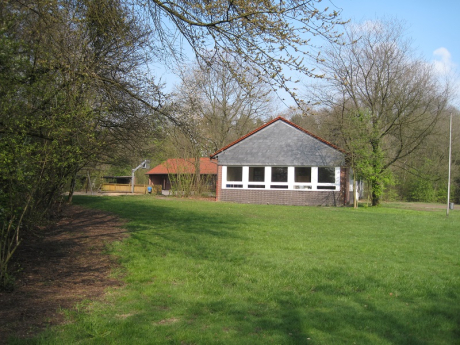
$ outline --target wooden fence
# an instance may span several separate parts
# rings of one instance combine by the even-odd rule
[[[133,187],[129,184],[103,184],[102,187],[102,191],[107,192],[127,193],[131,193]],[[138,193],[147,194],[147,185],[135,185],[134,188],[134,193]],[[161,186],[152,186],[153,192],[152,190],[152,194],[161,194]]]

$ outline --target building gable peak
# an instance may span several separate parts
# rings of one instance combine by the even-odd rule
[[[220,149],[211,155],[210,158],[213,159],[220,153],[224,151],[246,139],[277,122],[281,121],[295,128],[312,137],[333,148],[343,153],[347,153],[344,150],[324,139],[316,135],[301,127],[286,119],[283,117],[279,116],[266,123],[245,135],[236,140],[224,147]]]

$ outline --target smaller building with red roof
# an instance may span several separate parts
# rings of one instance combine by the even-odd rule
[[[217,161],[211,161],[208,157],[204,157],[199,160],[198,166],[195,159],[173,158],[169,159],[158,165],[146,173],[149,177],[149,185],[161,185],[163,190],[169,191],[173,187],[174,189],[174,184],[181,180],[181,177],[186,176],[192,177],[197,173],[199,173],[201,179],[207,183],[210,189],[214,189],[217,177]]]

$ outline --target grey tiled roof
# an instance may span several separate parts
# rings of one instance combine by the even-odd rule
[[[345,163],[345,154],[339,150],[325,143],[294,126],[285,121],[278,120],[274,122],[222,151],[217,154],[219,165],[233,165],[240,166],[244,165],[279,166],[343,166]]]

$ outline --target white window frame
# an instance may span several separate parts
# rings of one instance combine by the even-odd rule
[[[317,168],[315,167],[308,167],[311,168],[311,182],[295,182],[295,168],[297,167],[292,167],[292,177],[291,175],[292,181],[292,188],[289,189],[300,190],[312,190],[315,183],[313,182],[317,180]]]
[[[244,175],[245,177],[244,171],[244,167],[242,167],[242,181],[227,181],[227,166],[225,166],[224,166],[222,170],[222,188],[225,189],[242,189],[247,188],[247,184],[245,188],[244,181]],[[242,185],[242,187],[230,187],[227,185]],[[228,166],[229,167],[241,167],[239,166]]]
[[[271,166],[270,169],[270,173],[269,178],[267,182],[267,189],[276,190],[289,190],[289,172],[291,167],[283,165],[284,166]],[[272,168],[287,168],[287,181],[285,182],[273,182],[271,181],[272,177]],[[270,186],[285,186],[288,188],[273,188]]]
[[[222,166],[222,189],[233,189],[260,190],[264,189],[275,190],[313,191],[327,192],[334,191],[340,191],[340,167],[334,167],[335,171],[335,183],[318,183],[318,167],[311,167],[311,182],[308,183],[304,182],[295,182],[295,166],[287,166],[288,169],[288,182],[271,182],[272,166],[264,166],[265,172],[264,182],[249,182],[249,167],[261,167],[263,166],[248,165],[246,166],[242,166],[242,181],[227,181],[227,170],[227,166]],[[249,188],[249,185],[262,185],[266,188]],[[287,186],[287,188],[271,188],[272,185]],[[242,185],[242,187],[229,187],[226,185]],[[318,189],[318,187],[329,187],[332,189]],[[238,167],[240,166],[230,165],[229,167]],[[287,167],[285,166],[278,166],[281,167]]]
[[[336,191],[340,190],[340,167],[335,167],[335,182],[333,183],[322,183],[318,182],[318,167],[316,167],[316,188],[319,186],[322,187],[335,187],[335,189],[317,189],[318,190],[326,191],[331,190]]]
[[[244,188],[247,189],[252,189],[256,190],[265,189],[267,188],[267,167],[263,166],[256,166],[250,165],[252,166],[247,166],[243,167],[243,181],[244,180],[246,175],[246,178]],[[249,181],[249,169],[252,167],[257,167],[264,168],[264,180],[263,182],[257,181]],[[264,186],[264,188],[249,188],[249,185],[253,185]],[[244,169],[245,167],[247,170]]]

